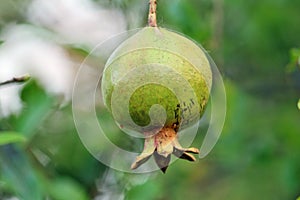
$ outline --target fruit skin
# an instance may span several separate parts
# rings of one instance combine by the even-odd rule
[[[107,61],[102,78],[102,93],[105,104],[114,115],[115,121],[122,127],[134,131],[138,131],[146,136],[145,140],[144,149],[141,155],[137,157],[131,168],[135,169],[148,160],[151,155],[154,155],[155,160],[160,169],[165,172],[170,161],[170,156],[172,153],[176,156],[193,162],[195,159],[190,153],[199,153],[198,149],[194,148],[190,148],[186,149],[181,147],[177,139],[177,131],[190,126],[196,123],[202,115],[208,100],[212,83],[212,74],[209,62],[203,50],[190,40],[179,34],[162,28],[152,27],[146,27],[141,30],[121,44],[114,52]],[[163,124],[154,124],[150,119],[149,112],[154,104],[162,106],[166,113],[166,118]],[[156,115],[151,117],[160,119],[160,111]],[[137,129],[137,125],[145,128]],[[164,127],[157,131],[157,127]]]
[[[149,111],[152,105],[157,104],[163,106],[166,111],[167,119],[165,126],[171,126],[175,123],[181,122],[181,128],[191,125],[199,120],[199,114],[202,115],[209,97],[211,85],[212,76],[209,63],[202,49],[186,38],[176,33],[162,28],[152,27],[146,27],[120,45],[110,57],[106,64],[102,80],[102,90],[105,104],[111,112],[111,106],[112,94],[116,86],[123,87],[122,92],[127,93],[133,78],[135,83],[141,86],[134,93],[130,94],[129,111],[131,117],[137,125],[144,126],[150,123]],[[122,98],[125,94],[119,94],[118,99],[112,99],[120,102],[115,104],[113,108],[118,115],[114,117],[117,122],[128,129],[133,128],[127,118],[123,113],[129,112],[123,108],[124,102]],[[157,66],[141,73],[142,77],[133,77],[126,79],[126,76],[139,67],[147,65],[156,64],[162,65],[160,71],[156,71]],[[178,88],[191,87],[195,95],[186,95],[185,91],[181,91],[176,94],[163,84],[173,85],[173,88]],[[163,69],[166,65],[179,74],[177,76],[165,78],[165,74],[169,72]],[[157,77],[158,82],[162,82],[162,84],[145,84],[152,73]],[[191,86],[183,85],[179,78],[180,77],[184,78]],[[181,102],[176,96],[182,97]],[[179,116],[175,116],[176,109]]]

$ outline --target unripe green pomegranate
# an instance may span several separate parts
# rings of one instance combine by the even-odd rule
[[[177,141],[177,131],[190,126],[196,123],[202,115],[209,98],[210,90],[212,82],[212,74],[209,62],[203,50],[190,40],[183,36],[163,28],[151,27],[146,27],[128,39],[119,46],[110,57],[106,64],[102,79],[102,91],[105,104],[114,115],[115,120],[120,126],[133,131],[138,131],[146,136],[145,140],[144,151],[136,160],[132,165],[132,169],[136,168],[146,161],[153,154],[158,165],[165,173],[172,153],[181,158],[193,161],[196,159],[189,153],[199,153],[198,149],[194,148],[183,149]],[[155,121],[151,121],[151,113],[152,106],[157,104],[163,107],[165,113],[158,112],[152,116],[152,118],[159,118]],[[159,117],[164,114],[164,119]]]

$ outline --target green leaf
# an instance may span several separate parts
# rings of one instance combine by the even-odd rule
[[[90,52],[87,47],[83,46],[84,45],[73,44],[69,44],[64,46],[67,51],[68,49],[68,52],[76,55],[79,56],[81,55],[82,56],[85,58],[86,57],[90,54]]]
[[[287,66],[287,71],[290,72],[294,72],[292,71],[296,70],[296,66],[300,66],[300,49],[294,48],[290,50],[290,62]]]
[[[300,111],[300,100],[299,98],[297,105],[297,106]]]
[[[41,125],[53,107],[54,98],[50,96],[33,80],[28,82],[21,93],[21,97],[24,103],[24,108],[21,114],[17,117],[13,123],[13,125],[17,131],[23,133],[29,140],[36,132],[36,131]]]
[[[9,145],[0,146],[0,171],[1,179],[4,183],[5,191],[13,194],[23,200],[42,200],[43,194],[43,190],[41,181],[37,173],[29,161],[27,156],[24,151],[20,149],[15,146]]]
[[[26,138],[22,135],[18,133],[14,132],[0,132],[0,145],[4,145],[12,143],[21,142],[25,142],[26,140]]]
[[[50,183],[51,184],[48,189],[50,190],[49,192],[51,196],[53,199],[60,200],[70,200],[68,199],[77,200],[87,200],[89,199],[85,191],[82,187],[81,185],[69,178],[60,178]]]

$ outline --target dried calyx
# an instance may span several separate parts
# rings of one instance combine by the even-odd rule
[[[199,154],[199,150],[196,148],[183,148],[178,141],[177,136],[175,123],[173,127],[168,127],[162,128],[159,132],[154,135],[145,138],[144,149],[142,153],[138,156],[133,164],[132,163],[131,169],[135,169],[144,163],[153,155],[156,163],[161,170],[165,173],[167,169],[171,159],[171,154],[174,154],[176,157],[190,161],[196,161],[195,157],[189,153]]]

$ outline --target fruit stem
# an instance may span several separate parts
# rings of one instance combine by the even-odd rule
[[[157,1],[158,0],[149,0],[149,10],[148,21],[148,25],[151,27],[157,27],[156,15]]]

